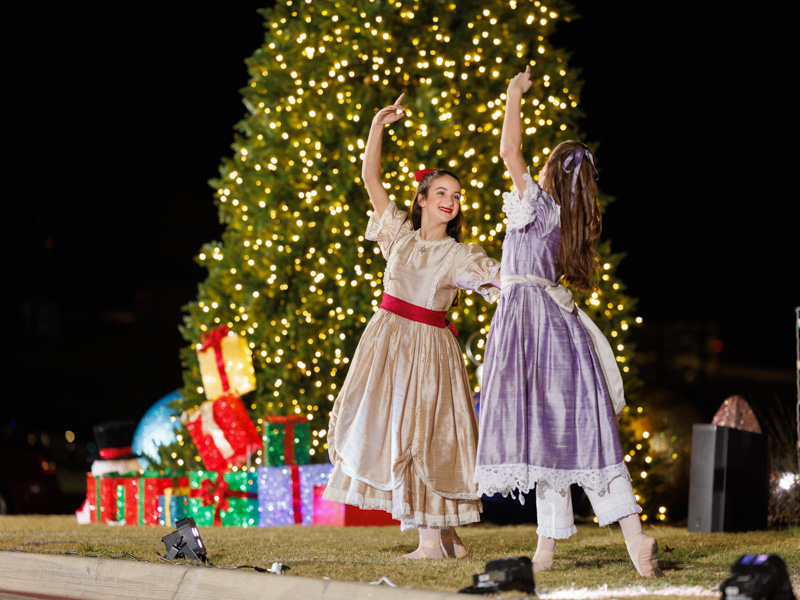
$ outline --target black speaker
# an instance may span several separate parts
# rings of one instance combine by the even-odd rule
[[[742,531],[765,529],[767,521],[768,485],[768,443],[765,435],[720,426],[695,424],[693,428],[689,501],[688,530],[697,532]]]

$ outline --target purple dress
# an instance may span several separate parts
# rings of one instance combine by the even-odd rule
[[[615,415],[597,353],[576,309],[567,313],[545,291],[545,286],[534,282],[505,286],[490,328],[485,355],[481,398],[480,431],[475,479],[482,494],[508,493],[516,489],[526,493],[537,484],[540,495],[551,487],[564,496],[574,482],[603,496],[611,481],[618,477],[630,478],[622,455]],[[504,195],[504,211],[509,219],[501,263],[501,277],[529,274],[555,282],[561,277],[555,266],[560,240],[560,206],[527,175],[525,195],[520,197],[516,190]]]

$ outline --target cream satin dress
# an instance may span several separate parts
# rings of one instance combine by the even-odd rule
[[[478,427],[461,348],[451,330],[424,324],[379,309],[367,324],[330,417],[328,447],[334,469],[324,494],[325,499],[390,512],[406,531],[422,525],[440,527],[456,526],[478,521],[482,507],[473,478],[476,455]],[[378,243],[387,262],[383,279],[385,292],[403,301],[437,312],[450,309],[458,289],[475,290],[492,302],[500,292],[490,284],[499,269],[499,262],[488,257],[480,246],[460,244],[450,237],[431,242],[423,240],[412,228],[408,215],[391,203],[379,220],[373,212],[365,237]]]

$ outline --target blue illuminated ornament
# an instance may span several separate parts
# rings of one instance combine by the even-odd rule
[[[158,463],[158,446],[167,445],[176,442],[176,433],[180,427],[180,423],[177,418],[180,412],[170,407],[171,403],[182,398],[177,390],[166,395],[156,402],[145,414],[139,423],[134,435],[132,447],[135,454],[142,456],[147,456]]]

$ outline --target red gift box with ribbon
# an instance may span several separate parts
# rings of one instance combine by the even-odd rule
[[[400,522],[392,518],[391,514],[382,510],[367,510],[351,505],[327,500],[322,497],[326,486],[315,486],[313,492],[313,525],[347,526],[379,526],[400,525]]]
[[[87,499],[89,506],[90,521],[104,523],[118,521],[118,504],[117,485],[124,485],[125,481],[131,479],[115,476],[94,476],[90,473],[87,473]]]
[[[181,420],[186,426],[194,442],[206,468],[210,471],[226,471],[229,464],[240,465],[246,462],[248,458],[262,444],[258,433],[243,404],[241,399],[233,395],[226,395],[216,400],[203,402],[200,407],[182,414]]]
[[[99,506],[100,489],[99,482],[99,478],[94,477],[91,473],[87,473],[87,488],[86,503],[88,504],[88,508],[90,521],[94,523],[99,522],[99,517],[100,513]]]
[[[127,525],[139,525],[139,498],[140,494],[139,483],[139,478],[126,477],[119,480],[116,487],[117,501],[116,521],[123,522]]]

